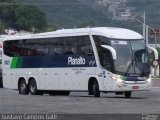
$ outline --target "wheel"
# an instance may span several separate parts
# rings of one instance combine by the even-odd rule
[[[124,92],[125,98],[131,98],[131,92]]]
[[[29,91],[31,95],[37,95],[38,93],[36,81],[33,79],[29,81]]]
[[[94,97],[100,97],[100,93],[99,88],[97,81],[94,81],[93,84],[93,93]]]
[[[21,79],[18,85],[19,94],[26,95],[30,94],[29,93],[28,86],[26,83],[25,79]]]

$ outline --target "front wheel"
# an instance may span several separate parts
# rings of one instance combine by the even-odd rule
[[[131,98],[131,92],[124,92],[125,98]]]
[[[94,81],[93,84],[93,93],[94,97],[100,97],[99,85],[98,85],[97,81]]]

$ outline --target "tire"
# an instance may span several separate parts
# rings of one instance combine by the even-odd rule
[[[31,95],[38,95],[37,85],[35,80],[33,79],[32,78],[29,82],[29,91]]]
[[[21,79],[19,82],[18,86],[19,94],[26,95],[30,94],[29,93],[28,86],[26,83],[25,79]]]
[[[100,97],[99,85],[98,84],[96,80],[93,82],[93,93],[94,97]]]
[[[124,92],[125,98],[131,98],[131,92]]]

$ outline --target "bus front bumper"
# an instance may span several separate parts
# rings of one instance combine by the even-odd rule
[[[117,80],[114,88],[116,88],[113,90],[118,91],[145,91],[150,90],[151,86],[151,80],[149,77],[147,80],[143,81],[129,81]]]

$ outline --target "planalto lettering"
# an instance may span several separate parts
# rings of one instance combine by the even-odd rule
[[[68,65],[85,65],[85,58],[81,57],[78,58],[68,57]]]

